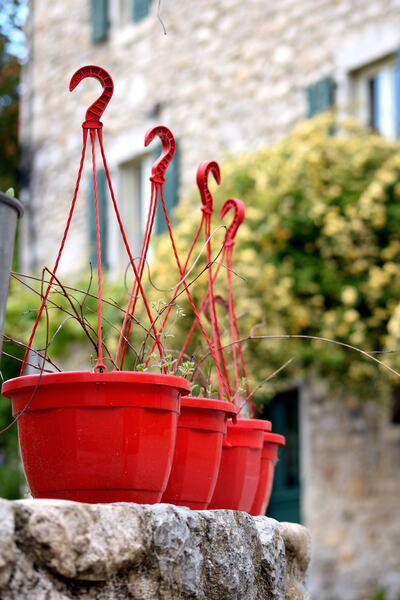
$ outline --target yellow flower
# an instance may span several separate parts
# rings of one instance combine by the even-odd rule
[[[356,289],[352,286],[347,286],[343,288],[341,295],[342,302],[347,305],[350,306],[354,305],[356,303],[358,296]]]

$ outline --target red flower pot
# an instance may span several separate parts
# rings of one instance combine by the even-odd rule
[[[217,479],[221,458],[222,446],[227,427],[227,419],[237,413],[234,404],[223,401],[203,398],[181,397],[181,412],[178,423],[175,452],[170,477],[161,501],[182,506],[187,506],[192,509],[206,509],[213,493]]]
[[[227,433],[223,446],[221,464],[218,479],[212,499],[208,507],[210,509],[230,509],[250,512],[259,480],[261,453],[262,453],[264,432],[271,429],[271,422],[257,419],[237,419],[237,424],[228,423]]]
[[[285,437],[277,433],[266,432],[264,435],[264,443],[261,456],[259,481],[253,503],[250,512],[252,516],[265,515],[268,504],[270,499],[273,483],[275,466],[278,459],[278,447],[286,445]]]
[[[29,402],[29,407],[18,421],[19,443],[26,476],[32,495],[37,498],[57,498],[91,503],[125,501],[144,503],[154,503],[159,501],[165,488],[172,463],[180,404],[180,394],[189,391],[189,382],[179,377],[157,374],[118,371],[105,373],[73,372],[25,376],[10,380],[3,384],[2,393],[12,399],[13,415],[18,414]]]

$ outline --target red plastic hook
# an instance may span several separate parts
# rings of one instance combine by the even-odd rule
[[[145,146],[147,146],[153,141],[155,137],[159,137],[162,143],[162,150],[161,154],[152,167],[152,175],[151,180],[157,183],[165,183],[165,174],[175,154],[176,148],[176,141],[171,131],[165,126],[160,125],[152,128],[146,132],[144,142]]]
[[[88,65],[77,70],[72,77],[70,81],[69,90],[73,91],[80,82],[87,77],[91,77],[97,79],[101,84],[103,88],[103,92],[95,102],[87,109],[86,116],[86,120],[82,125],[86,128],[90,128],[97,129],[102,127],[100,119],[113,94],[114,86],[112,78],[106,70],[98,66]]]
[[[203,206],[203,212],[211,215],[213,211],[213,199],[208,187],[208,180],[210,173],[212,173],[217,184],[220,184],[221,179],[220,170],[218,163],[214,161],[203,161],[198,167],[196,179]]]
[[[228,211],[233,210],[234,212],[234,216],[231,224],[228,228],[226,232],[225,241],[225,246],[234,244],[234,239],[236,235],[237,231],[239,227],[243,221],[245,216],[245,206],[242,200],[235,198],[231,198],[226,200],[222,207],[220,215],[222,219],[226,215]]]

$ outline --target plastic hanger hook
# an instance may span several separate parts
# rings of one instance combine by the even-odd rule
[[[101,84],[103,88],[103,92],[87,110],[86,113],[86,119],[82,125],[83,127],[87,128],[98,129],[102,127],[100,119],[113,94],[114,86],[112,78],[106,70],[101,67],[92,65],[88,65],[80,68],[75,72],[70,81],[69,90],[73,91],[80,82],[84,79],[90,77],[97,79]]]
[[[175,154],[176,148],[176,141],[171,131],[165,126],[159,125],[148,130],[145,135],[144,143],[146,147],[153,141],[155,137],[159,137],[162,143],[162,149],[161,154],[152,167],[152,173],[151,180],[157,183],[165,183],[165,174]]]
[[[243,221],[245,216],[245,206],[242,200],[235,198],[231,198],[226,200],[222,207],[220,215],[222,220],[231,209],[234,213],[233,219],[231,224],[228,228],[226,232],[225,241],[225,245],[233,245],[236,234],[239,227]]]
[[[214,161],[203,161],[198,167],[196,179],[203,206],[203,212],[209,215],[211,215],[213,211],[213,199],[208,186],[208,179],[211,172],[215,180],[219,185],[221,180],[220,169],[218,163]]]

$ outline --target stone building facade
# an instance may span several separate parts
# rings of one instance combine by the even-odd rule
[[[334,104],[342,111],[352,113],[391,138],[400,134],[400,88],[397,78],[400,42],[400,0],[282,0],[278,3],[266,0],[189,0],[181,1],[107,0],[32,1],[28,29],[31,57],[23,73],[21,137],[24,149],[24,201],[27,207],[22,234],[23,271],[31,271],[53,262],[71,197],[81,146],[80,125],[100,86],[93,80],[87,80],[68,95],[68,79],[79,67],[89,64],[101,65],[111,73],[117,86],[103,119],[109,164],[121,198],[123,216],[132,223],[131,240],[140,234],[148,188],[146,183],[152,156],[143,146],[144,131],[160,122],[171,128],[179,142],[179,195],[189,193],[193,186],[196,168],[202,159],[223,161],[225,156],[267,145],[284,136],[298,120]],[[400,594],[400,512],[398,500],[400,496],[400,426],[390,411],[385,412],[373,406],[351,406],[328,399],[323,390],[300,386],[298,413],[300,460],[300,495],[302,519],[312,534],[313,556],[309,586],[317,600],[358,600],[383,587],[391,600]],[[74,272],[89,264],[89,219],[87,182],[84,177],[62,270]],[[111,273],[117,273],[123,264],[116,232],[109,221],[106,256]],[[158,7],[167,35],[157,16]],[[134,200],[123,205],[126,196]]]

